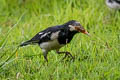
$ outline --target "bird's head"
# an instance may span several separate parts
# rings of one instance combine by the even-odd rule
[[[80,22],[74,20],[70,20],[72,21],[68,21],[68,22],[64,24],[68,25],[66,26],[70,28],[68,29],[72,32],[79,32],[89,35],[89,33],[84,29],[80,23]]]

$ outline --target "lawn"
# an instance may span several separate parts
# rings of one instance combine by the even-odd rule
[[[120,12],[113,10],[109,9],[106,5],[104,0],[49,0],[0,0],[0,80],[120,80]],[[75,58],[75,61],[71,61],[69,57],[64,60],[60,60],[62,59],[64,55],[59,55],[54,51],[49,52],[48,57],[48,63],[46,62],[45,61],[40,48],[38,45],[32,45],[17,49],[17,46],[21,44],[23,42],[30,39],[37,33],[47,28],[48,27],[62,24],[68,21],[71,20],[75,20],[79,21],[90,34],[91,36],[90,37],[81,33],[74,36],[74,37],[70,44],[67,45],[62,48],[61,47],[61,51],[70,51]]]

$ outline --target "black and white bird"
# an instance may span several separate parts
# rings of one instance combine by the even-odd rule
[[[106,0],[106,5],[110,8],[118,10],[120,10],[120,0]]]
[[[59,49],[65,45],[69,43],[70,43],[70,42],[76,33],[80,33],[80,32],[85,34],[89,35],[89,34],[82,26],[79,22],[75,20],[71,20],[64,24],[51,27],[48,28],[38,33],[31,39],[21,44],[20,47],[25,46],[31,44],[38,44],[42,50],[45,60],[48,61],[47,56],[48,52],[52,50],[57,50],[55,51],[59,54],[64,53],[65,55],[64,59],[67,55],[68,55],[72,57],[73,59],[74,57],[69,53],[71,52],[60,52]]]

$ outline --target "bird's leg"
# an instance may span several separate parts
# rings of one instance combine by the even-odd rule
[[[48,54],[44,54],[44,58],[48,63],[47,55]]]
[[[58,54],[64,54],[66,55],[62,58],[64,59],[68,56],[71,56],[73,60],[74,58],[70,52],[61,52],[57,51]]]
[[[47,56],[48,52],[49,51],[47,51],[43,49],[42,49],[44,57],[44,59],[48,62]]]

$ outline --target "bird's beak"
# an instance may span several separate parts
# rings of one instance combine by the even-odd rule
[[[85,30],[85,31],[81,33],[83,33],[89,36],[91,35]]]
[[[79,32],[81,32],[89,36],[91,35],[85,30],[83,29],[82,31],[79,27],[75,27],[75,29]]]

